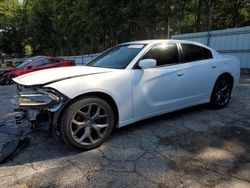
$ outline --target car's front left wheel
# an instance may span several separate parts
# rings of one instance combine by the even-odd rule
[[[101,145],[107,138],[111,133],[113,129],[114,125],[114,114],[112,109],[110,105],[104,100],[100,98],[96,97],[84,97],[70,104],[66,109],[62,115],[60,122],[60,128],[63,140],[68,144],[75,147],[79,149],[86,150],[95,148]]]

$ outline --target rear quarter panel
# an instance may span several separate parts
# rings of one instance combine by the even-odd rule
[[[236,57],[227,55],[221,55],[220,62],[221,66],[220,67],[221,74],[227,72],[231,74],[233,76],[234,80],[234,87],[236,87],[239,81],[240,77],[240,62]]]

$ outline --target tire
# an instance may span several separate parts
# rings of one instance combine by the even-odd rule
[[[10,85],[14,84],[14,81],[12,80],[13,78],[12,77],[8,77],[6,81],[6,85]]]
[[[60,129],[62,137],[65,143],[78,149],[87,150],[95,148],[99,146],[108,138],[112,131],[114,126],[114,113],[111,107],[107,102],[100,98],[96,97],[84,97],[70,104],[65,110],[62,115],[60,119]]]
[[[4,77],[0,77],[0,85],[5,85],[5,78]]]
[[[213,89],[212,96],[211,94],[209,106],[213,109],[220,109],[226,107],[229,102],[231,98],[231,96],[233,85],[233,81],[229,77],[223,76],[225,77],[222,77],[217,80]]]
[[[9,77],[2,77],[0,80],[0,84],[3,85],[10,85],[10,81]]]

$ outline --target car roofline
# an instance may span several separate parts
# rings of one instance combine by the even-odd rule
[[[120,45],[138,44],[143,44],[147,45],[152,44],[164,42],[171,42],[184,43],[193,44],[201,46],[208,48],[208,46],[202,44],[197,42],[184,40],[167,39],[166,39],[155,39],[151,40],[144,40],[132,41],[119,44]]]
[[[148,45],[152,45],[163,42],[174,42],[178,43],[191,44],[199,46],[206,48],[210,50],[215,54],[219,55],[219,53],[215,50],[211,48],[210,47],[198,42],[185,40],[168,39],[154,39],[150,40],[142,40],[126,42],[118,45],[120,45],[139,44]]]

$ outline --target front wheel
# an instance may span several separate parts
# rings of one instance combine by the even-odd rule
[[[227,77],[223,77],[216,81],[210,100],[210,106],[213,108],[217,109],[224,108],[228,103],[231,97],[231,95],[233,84],[232,80]]]
[[[1,77],[0,80],[0,85],[10,85],[14,83],[12,79],[12,77]]]
[[[0,85],[5,85],[5,77],[0,77]]]
[[[79,149],[86,150],[95,148],[102,144],[112,132],[114,125],[114,115],[113,111],[111,107],[107,102],[100,98],[94,97],[86,97],[76,101],[69,105],[62,115],[60,123],[61,132],[63,140],[68,144],[75,147]]]
[[[6,80],[6,85],[10,85],[14,84],[13,77],[8,77]]]

